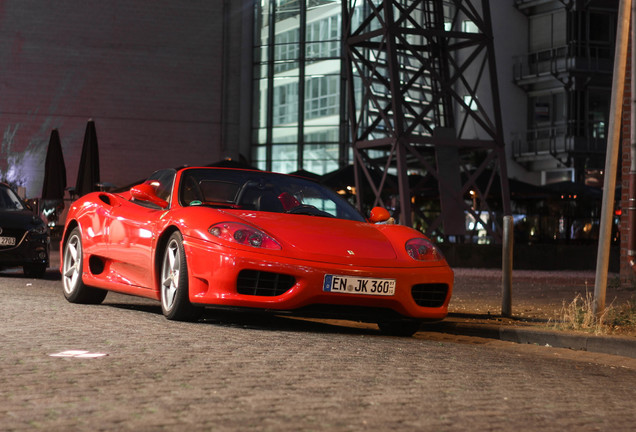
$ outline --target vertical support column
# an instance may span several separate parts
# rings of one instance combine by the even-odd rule
[[[506,157],[505,152],[505,144],[503,140],[503,124],[501,110],[498,80],[496,72],[496,64],[494,44],[494,38],[490,37],[487,44],[488,48],[488,64],[490,75],[490,84],[494,107],[494,117],[496,132],[495,143],[500,173],[500,177],[503,211],[503,215],[511,215],[512,211],[511,209]],[[492,31],[492,24],[489,0],[482,0],[482,11],[484,20],[486,27]]]
[[[306,60],[306,36],[307,22],[306,3],[302,0],[299,4],[299,67],[298,100],[298,124],[297,147],[297,169],[300,170],[304,169],[304,153],[303,155],[304,143],[305,105]]]
[[[390,90],[392,99],[391,108],[393,116],[392,116],[396,150],[396,159],[399,194],[400,210],[400,223],[407,226],[412,226],[412,215],[410,191],[408,180],[408,168],[406,158],[406,146],[409,144],[405,136],[404,125],[404,97],[401,90],[401,81],[398,54],[398,38],[396,32],[400,32],[396,27],[392,0],[384,0],[384,11],[386,23],[386,40],[387,48],[386,52],[389,71]]]
[[[459,150],[457,146],[443,145],[438,145],[435,149],[436,160],[438,176],[438,188],[440,201],[443,231],[446,236],[456,236],[458,239],[463,237],[466,233],[466,228],[465,205],[463,201]],[[455,131],[450,128],[436,128],[433,135],[437,138],[444,139],[451,141],[455,139]],[[479,208],[472,208],[478,215],[479,213]]]
[[[274,65],[275,21],[276,23],[275,16],[276,10],[274,1],[269,1],[269,18],[268,39],[267,80],[267,99],[266,104],[267,108],[266,121],[266,170],[271,171],[272,169],[272,157],[273,153],[272,148],[273,144],[273,116],[274,94],[274,75],[275,70]]]
[[[514,228],[513,217],[509,215],[505,215],[503,219],[503,234],[502,257],[502,316],[509,317],[512,315],[512,278],[513,258]]]

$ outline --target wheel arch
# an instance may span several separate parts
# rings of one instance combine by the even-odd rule
[[[180,231],[178,227],[173,225],[170,225],[163,231],[157,240],[153,262],[154,287],[158,293],[160,289],[161,277],[161,269],[163,258],[164,253],[168,243],[168,240],[174,232]]]
[[[66,225],[65,232],[64,230],[63,236],[60,243],[60,249],[61,257],[59,258],[63,259],[63,249],[72,231],[76,228],[80,228],[81,233],[81,229],[79,223],[74,219],[72,220],[67,222]]]

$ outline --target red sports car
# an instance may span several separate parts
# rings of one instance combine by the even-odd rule
[[[401,225],[383,223],[389,214],[382,208],[368,221],[335,193],[312,181],[292,176],[253,170],[190,167],[157,171],[146,181],[123,193],[94,192],[75,201],[69,211],[61,244],[61,270],[65,297],[72,303],[101,303],[109,290],[160,300],[164,315],[170,320],[197,320],[204,307],[251,308],[307,316],[336,317],[375,323],[387,334],[412,335],[423,321],[437,321],[446,317],[453,284],[453,273],[437,248],[419,232]]]

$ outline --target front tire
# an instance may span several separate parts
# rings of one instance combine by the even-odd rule
[[[189,300],[189,290],[187,265],[183,243],[183,238],[180,232],[176,231],[169,237],[162,262],[161,275],[161,286],[160,288],[162,311],[165,317],[170,320],[183,321],[196,321],[202,313],[202,309],[191,304]]]
[[[67,239],[63,249],[63,263],[62,276],[64,296],[70,303],[91,304],[100,304],[107,295],[107,291],[87,286],[82,282],[83,267],[82,242],[80,228],[74,228]]]

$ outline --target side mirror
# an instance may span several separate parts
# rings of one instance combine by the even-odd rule
[[[131,188],[130,191],[132,198],[144,202],[148,202],[157,205],[163,209],[168,206],[168,202],[157,196],[155,187],[149,183],[142,183]]]
[[[370,211],[369,221],[373,223],[379,223],[392,224],[396,222],[391,216],[387,209],[380,207],[375,207]]]

